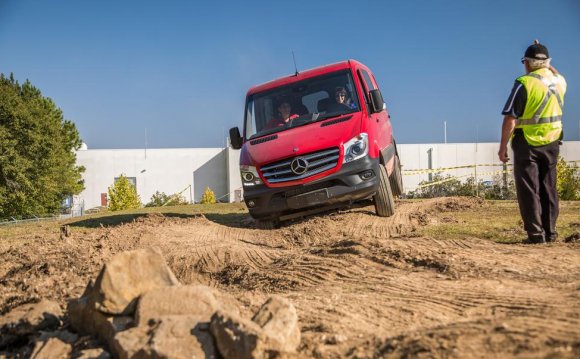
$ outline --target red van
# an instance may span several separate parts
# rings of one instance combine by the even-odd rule
[[[247,94],[242,135],[237,127],[230,129],[230,141],[234,149],[241,149],[240,166],[245,202],[251,215],[263,227],[273,227],[280,221],[365,200],[373,200],[377,215],[384,217],[394,215],[394,197],[400,195],[403,189],[399,158],[387,109],[375,78],[369,68],[357,61],[350,60],[298,73],[250,88]]]

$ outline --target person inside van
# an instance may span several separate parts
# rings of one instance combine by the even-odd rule
[[[269,129],[277,127],[284,126],[290,122],[290,121],[299,116],[296,114],[292,114],[292,107],[289,101],[283,99],[277,107],[278,112],[278,116],[270,120],[266,125],[265,129]]]
[[[334,112],[349,110],[357,108],[356,106],[349,97],[348,92],[344,87],[337,87],[335,90],[335,103],[329,107],[329,111]]]

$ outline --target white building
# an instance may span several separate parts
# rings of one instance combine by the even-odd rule
[[[169,195],[182,192],[183,196],[190,202],[199,201],[205,188],[210,187],[215,193],[217,198],[223,197],[227,198],[230,189],[229,182],[227,153],[231,151],[220,148],[190,148],[188,149],[126,149],[86,150],[77,152],[77,164],[83,166],[87,169],[83,175],[85,189],[80,195],[86,209],[106,205],[107,190],[121,174],[125,175],[136,185],[137,191],[143,203],[147,203],[156,191],[163,192]]]
[[[463,143],[443,144],[397,144],[404,172],[419,169],[433,169],[468,166],[477,164],[477,178],[486,181],[492,180],[495,174],[503,169],[497,155],[499,148],[499,143]],[[580,141],[569,141],[563,143],[560,149],[560,155],[567,161],[580,161]],[[404,175],[403,179],[405,192],[414,190],[420,182],[429,180],[429,173]],[[463,180],[470,176],[476,176],[475,168],[459,168],[441,171],[442,176],[455,176]],[[513,152],[508,156],[513,160]],[[431,166],[428,164],[431,157]]]
[[[234,201],[241,198],[241,182],[238,169],[239,152],[230,148],[184,148],[180,149],[133,149],[81,150],[77,152],[77,164],[85,167],[86,171],[83,175],[85,190],[78,196],[84,203],[84,208],[88,209],[106,204],[107,190],[122,173],[134,182],[142,202],[147,203],[156,191],[168,194],[181,193],[190,203],[199,201],[206,187],[210,187],[215,193],[217,198],[226,201]],[[464,143],[460,144],[399,144],[398,149],[404,171],[424,169],[433,169],[477,165],[478,179],[491,180],[496,172],[502,169],[497,158],[498,143]],[[561,154],[567,161],[580,160],[580,141],[565,142],[561,149]],[[403,176],[405,191],[414,190],[420,182],[430,179],[428,172]],[[457,176],[462,179],[475,174],[474,168],[462,168],[441,171],[443,175]]]

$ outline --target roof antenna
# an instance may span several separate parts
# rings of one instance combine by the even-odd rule
[[[295,57],[294,52],[292,49],[292,54],[295,67],[295,75],[293,76],[298,76],[299,73],[297,67]]]

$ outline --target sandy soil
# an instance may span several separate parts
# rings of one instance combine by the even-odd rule
[[[209,284],[234,295],[249,316],[272,292],[289,298],[298,309],[302,330],[301,354],[307,357],[525,357],[580,358],[580,243],[562,243],[539,246],[497,243],[476,238],[457,240],[439,240],[417,236],[416,228],[430,224],[442,211],[448,219],[456,211],[464,211],[486,204],[476,200],[451,198],[399,204],[396,215],[390,218],[377,218],[370,207],[330,214],[288,224],[277,230],[258,230],[249,219],[228,226],[222,225],[201,216],[182,218],[154,214],[115,227],[73,231],[72,237],[61,240],[57,234],[30,234],[28,240],[0,247],[0,315],[20,304],[44,298],[55,299],[65,307],[66,301],[81,294],[89,278],[95,277],[102,264],[116,252],[149,246],[159,246],[180,282]]]

